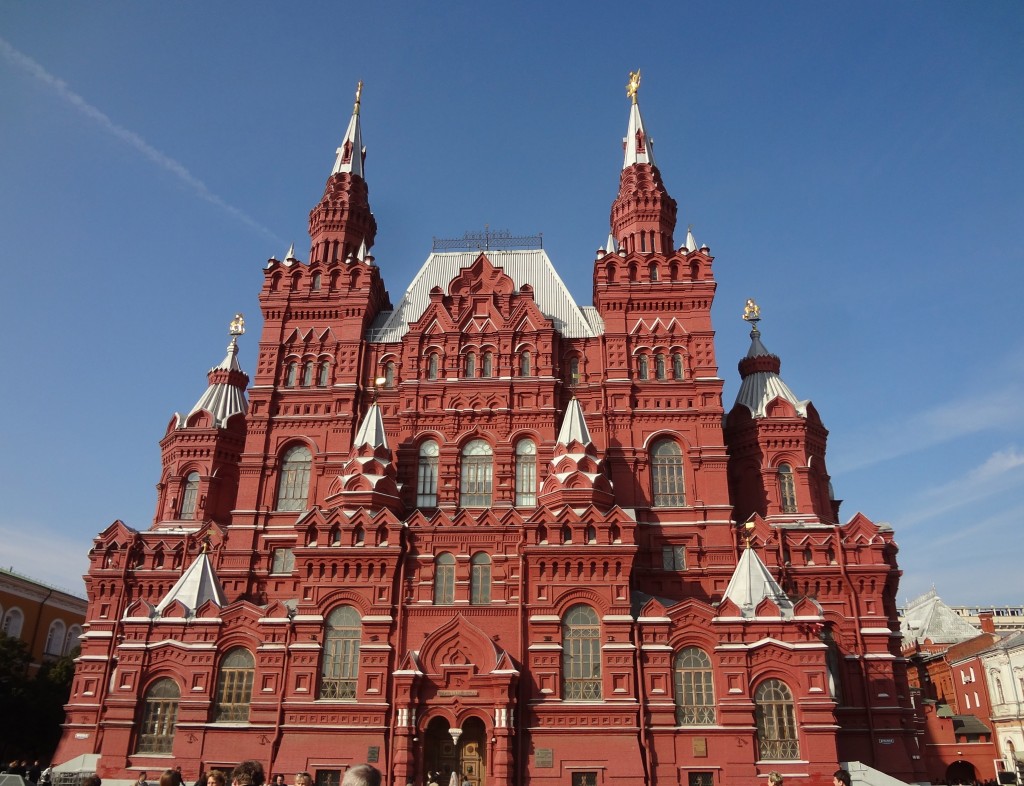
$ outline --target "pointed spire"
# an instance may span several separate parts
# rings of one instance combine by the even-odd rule
[[[574,440],[584,446],[591,444],[591,439],[582,407],[574,395],[567,407],[557,440],[557,444],[569,446]]]
[[[765,598],[769,598],[778,606],[782,617],[793,617],[793,604],[763,562],[757,555],[755,549],[748,544],[741,555],[723,598],[730,600],[739,608],[743,617],[753,617],[757,607]]]
[[[365,260],[368,254],[368,250],[364,239],[361,243],[358,250],[356,254],[356,258],[361,261]]]
[[[767,405],[777,398],[782,398],[792,404],[799,416],[806,417],[809,400],[800,401],[779,375],[781,368],[781,361],[779,357],[769,352],[762,343],[757,324],[760,320],[760,308],[753,299],[748,299],[742,317],[753,325],[750,333],[751,345],[746,355],[738,364],[742,382],[735,403],[744,405],[755,419],[765,417]]]
[[[378,405],[375,401],[368,410],[357,432],[354,443],[354,449],[365,445],[375,449],[381,447],[388,449],[382,415]]]
[[[627,94],[632,100],[627,135],[623,141],[625,150],[623,170],[637,163],[654,165],[653,145],[644,128],[638,104],[637,95],[640,82],[640,70],[630,73],[630,81],[627,87]]]
[[[155,608],[159,615],[175,601],[180,601],[188,611],[190,616],[207,601],[212,600],[219,606],[223,607],[228,602],[206,551],[204,549]]]
[[[696,251],[698,247],[692,232],[692,224],[688,226],[684,249],[688,252]]]
[[[360,106],[363,83],[359,81],[357,86],[355,102],[351,118],[341,145],[337,151],[337,158],[331,174],[346,172],[364,177],[363,165],[365,150],[363,146],[360,119]]]
[[[229,330],[231,337],[225,358],[208,372],[208,388],[185,417],[179,417],[177,428],[183,428],[192,415],[201,411],[210,412],[214,428],[224,428],[233,416],[247,413],[247,403],[245,397],[245,389],[250,379],[242,370],[237,358],[238,349],[237,338],[245,332],[243,315],[238,313],[231,322]]]
[[[296,259],[294,255],[294,242],[289,247],[289,248],[284,258],[285,261],[294,260]]]
[[[619,250],[618,243],[614,237],[614,233],[610,231],[604,249],[606,253],[615,253]]]

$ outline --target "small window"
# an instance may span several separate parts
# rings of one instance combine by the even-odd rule
[[[525,439],[519,441],[516,445],[516,497],[515,506],[520,507],[534,507],[537,503],[537,451],[535,443],[531,440]]]
[[[255,668],[254,658],[248,650],[240,647],[230,650],[222,661],[218,675],[217,694],[214,718],[217,722],[245,721],[249,720],[249,712]]]
[[[657,380],[666,380],[666,360],[664,354],[657,354],[655,358],[656,376]]]
[[[9,609],[4,616],[1,632],[12,638],[20,638],[23,626],[24,618],[23,612],[19,608],[15,607]]]
[[[297,373],[297,362],[292,362],[287,365],[285,384],[286,387],[294,387],[296,383]]]
[[[470,378],[476,377],[477,356],[475,352],[471,352],[466,355],[465,364],[465,377]]]
[[[384,371],[384,387],[388,389],[394,388],[395,384],[395,364],[393,361],[389,361],[385,364]]]
[[[683,380],[683,364],[682,355],[679,353],[674,353],[672,357],[673,369],[673,380]]]
[[[438,605],[454,605],[455,575],[455,557],[449,553],[443,553],[438,555],[435,561],[435,571],[433,593],[433,604]]]
[[[200,480],[199,472],[192,472],[187,475],[183,489],[181,506],[179,514],[179,518],[183,520],[193,520],[196,516],[196,510]]]
[[[597,771],[573,771],[571,774],[571,786],[597,786]]]
[[[294,569],[294,555],[292,549],[288,548],[277,548],[273,550],[273,558],[272,562],[271,573],[277,575],[290,575]]]
[[[530,351],[526,350],[521,352],[519,360],[519,375],[522,377],[529,377],[531,374],[531,355]]]
[[[428,367],[427,378],[430,380],[438,380],[440,359],[438,353],[434,352],[429,355],[428,362]]]
[[[417,497],[416,506],[422,508],[434,508],[437,504],[439,444],[431,439],[422,443],[419,450],[419,458],[417,480]]]
[[[662,552],[663,569],[666,571],[679,572],[686,570],[685,554],[685,546],[663,546]]]
[[[782,513],[796,513],[798,509],[796,500],[795,485],[792,469],[789,464],[783,463],[778,466],[778,481]]]
[[[471,573],[470,604],[475,605],[485,605],[491,603],[491,560],[488,554],[481,552],[474,555],[471,559]]]
[[[72,625],[68,632],[63,654],[68,655],[72,654],[76,648],[80,646],[80,641],[83,631],[82,626],[75,624],[77,625]]]
[[[482,377],[489,378],[493,375],[493,355],[490,351],[483,354],[482,369]]]
[[[637,359],[638,365],[638,376],[640,380],[647,380],[649,377],[649,363],[646,355],[639,355]]]
[[[66,627],[63,621],[59,620],[54,620],[50,626],[44,648],[44,654],[53,657],[58,657],[62,654],[66,632]]]
[[[313,361],[306,361],[303,366],[302,383],[303,388],[312,386],[313,380]]]
[[[580,381],[579,358],[574,357],[569,360],[569,370],[570,384],[574,386],[578,385]]]
[[[319,366],[317,385],[320,387],[326,387],[329,381],[330,363],[326,361],[322,361]]]
[[[315,272],[312,277],[311,286],[312,291],[317,292],[321,290],[322,276],[320,272]]]

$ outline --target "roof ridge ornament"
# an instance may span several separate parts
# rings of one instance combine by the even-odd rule
[[[629,82],[626,87],[627,91],[627,96],[631,98],[633,104],[638,103],[637,96],[641,78],[641,70],[638,68],[636,72],[629,72]]]
[[[355,101],[353,110],[353,114],[358,115],[360,111],[361,95],[362,90],[363,86],[363,81],[359,80],[357,83],[357,87],[355,95]]]

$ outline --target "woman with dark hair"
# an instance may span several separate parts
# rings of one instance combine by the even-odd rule
[[[207,774],[205,786],[226,786],[227,775],[222,770],[214,769]]]

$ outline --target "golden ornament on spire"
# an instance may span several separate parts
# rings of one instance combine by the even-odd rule
[[[361,93],[363,86],[362,80],[359,80],[357,84],[357,88],[355,96],[355,102],[353,112],[355,114],[359,114],[360,103],[361,99]]]
[[[743,317],[744,320],[755,323],[760,320],[760,308],[752,298],[751,299],[747,299],[744,310]]]
[[[635,72],[630,72],[629,77],[629,82],[627,86],[627,96],[631,98],[633,103],[637,104],[637,93],[639,88],[641,76],[640,68]]]
[[[245,331],[245,322],[243,314],[237,313],[234,318],[230,323],[229,330],[229,335],[234,336],[244,335]]]

